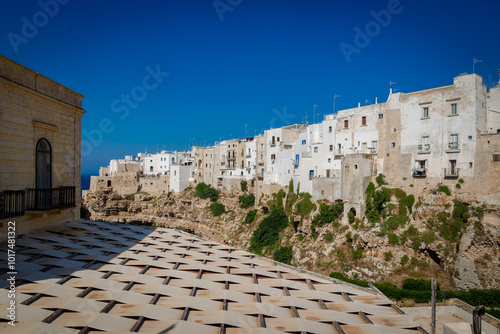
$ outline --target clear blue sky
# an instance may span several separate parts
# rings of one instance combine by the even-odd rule
[[[396,82],[394,88],[406,92],[452,84],[453,76],[472,71],[472,58],[476,57],[484,62],[476,64],[476,71],[489,87],[497,82],[500,65],[500,46],[498,34],[500,1],[441,1],[419,0],[383,1],[205,0],[121,1],[67,0],[16,0],[0,2],[0,54],[85,95],[84,108],[87,112],[82,121],[82,131],[95,135],[101,123],[106,123],[101,138],[96,135],[93,143],[83,135],[82,173],[97,173],[99,166],[108,164],[109,160],[144,151],[147,144],[148,153],[162,148],[182,150],[193,144],[209,144],[222,139],[244,137],[246,124],[249,137],[268,128],[303,122],[306,111],[311,124],[313,105],[321,116],[333,112],[333,95],[341,95],[336,101],[336,110],[354,107],[366,100],[383,102],[387,99],[390,81]]]

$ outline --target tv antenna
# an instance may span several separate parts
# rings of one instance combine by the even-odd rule
[[[472,71],[473,75],[475,72],[475,64],[480,62],[484,62],[482,60],[478,60],[478,59],[474,57],[473,60],[473,73]]]

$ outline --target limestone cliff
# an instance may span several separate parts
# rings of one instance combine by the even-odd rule
[[[225,205],[225,214],[215,217],[210,209],[211,200],[197,198],[193,189],[189,188],[180,194],[169,194],[156,197],[141,192],[124,196],[113,193],[111,189],[98,193],[90,193],[82,200],[91,219],[136,224],[145,224],[177,228],[219,241],[225,241],[238,248],[248,249],[254,232],[272,208],[281,207],[286,213],[289,220],[287,227],[282,230],[277,244],[262,248],[262,254],[271,258],[280,247],[289,246],[292,250],[291,264],[326,275],[335,270],[351,276],[376,281],[387,280],[398,282],[408,277],[421,278],[437,277],[442,288],[500,288],[500,208],[490,203],[486,204],[474,197],[462,194],[458,197],[449,195],[442,191],[432,191],[420,195],[414,201],[400,190],[378,187],[368,195],[366,217],[361,220],[349,214],[332,221],[319,219],[335,204],[324,201],[315,201],[305,194],[296,194],[284,192],[258,198],[256,219],[245,223],[249,211],[255,208],[241,209],[239,198],[244,192],[237,190],[221,194],[217,202]]]

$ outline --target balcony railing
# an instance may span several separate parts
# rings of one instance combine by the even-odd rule
[[[58,187],[60,188],[42,189],[26,189],[26,210],[35,211],[44,211],[61,208],[67,207],[75,205],[75,187]]]
[[[422,145],[418,145],[418,152],[421,153],[430,153],[430,144],[424,144]]]
[[[0,191],[0,219],[1,219],[24,215],[26,211],[45,211],[55,209],[70,207],[75,205],[75,186],[70,186],[68,187],[61,187],[49,189],[29,189],[17,191],[12,191],[8,190]]]
[[[10,191],[6,190],[0,192],[0,219],[1,219],[24,215],[25,209],[25,191],[21,190],[22,191]]]
[[[460,150],[459,143],[457,142],[450,142],[448,145],[447,153],[448,152],[459,152]]]
[[[444,171],[444,177],[450,179],[455,179],[459,177],[459,168],[445,168]]]
[[[425,178],[426,176],[426,169],[424,168],[416,168],[412,170],[412,174],[413,178]]]

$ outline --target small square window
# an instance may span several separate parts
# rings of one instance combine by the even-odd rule
[[[328,163],[331,163],[331,158],[328,158]]]
[[[469,135],[468,138],[470,140],[474,139],[473,138],[473,137]]]
[[[383,119],[383,114],[378,114],[378,119]]]
[[[359,168],[358,167],[358,165],[355,165],[355,169]]]
[[[391,142],[391,148],[395,149],[394,148],[396,147],[396,143],[395,142]]]
[[[393,130],[394,133],[398,131],[397,130],[395,127]]]

